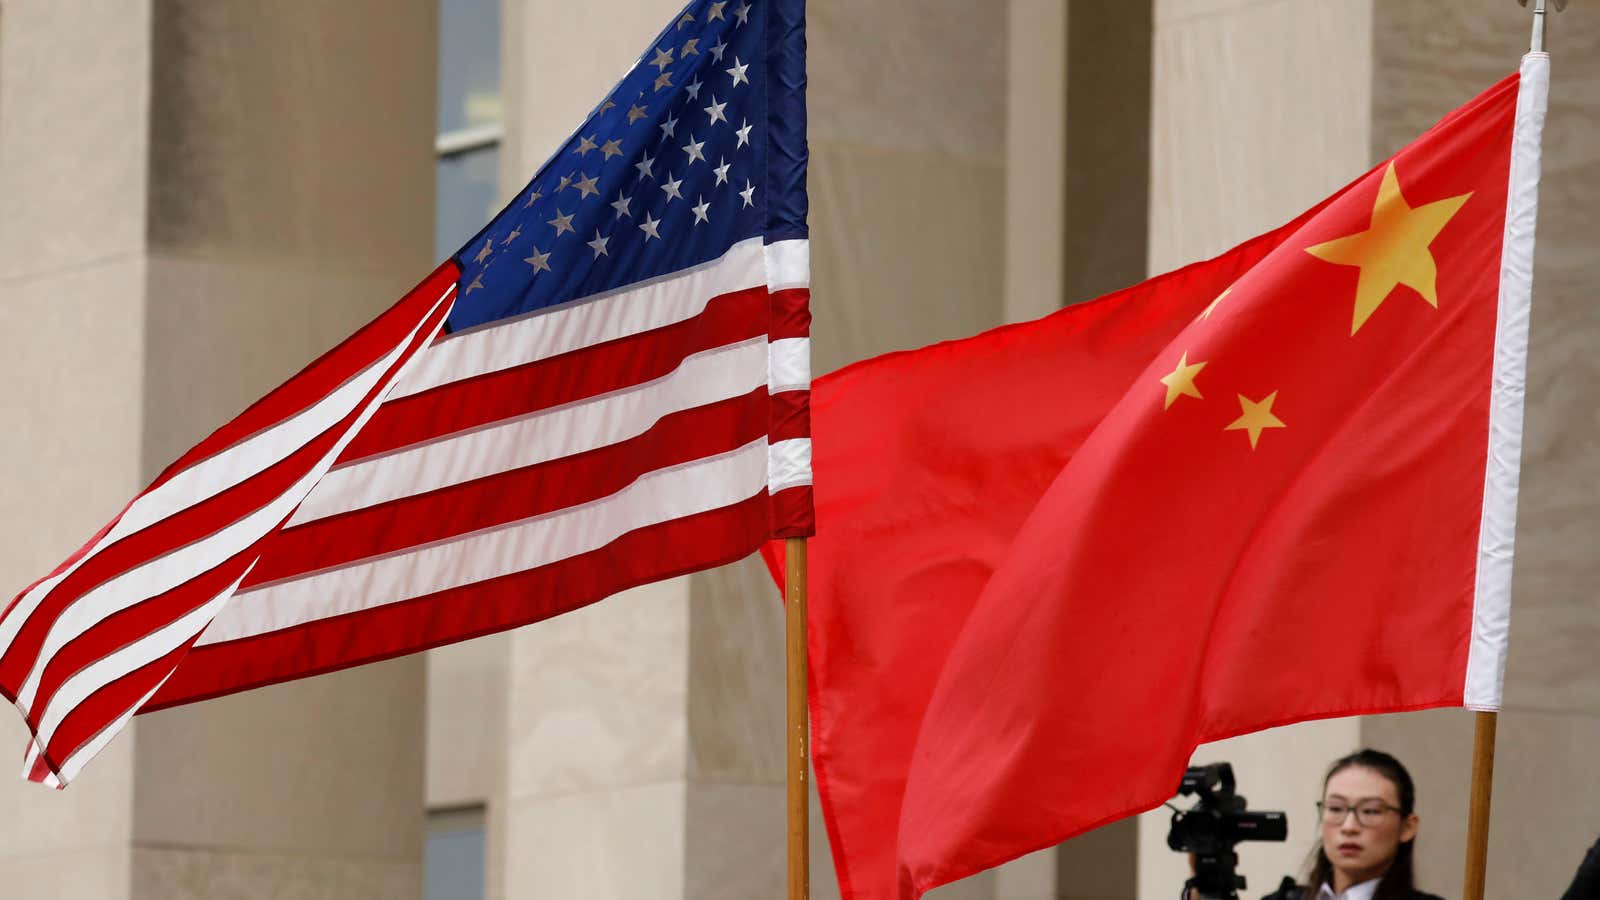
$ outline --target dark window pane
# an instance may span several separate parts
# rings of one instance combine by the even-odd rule
[[[440,0],[438,130],[442,133],[466,127],[498,123],[502,119],[500,89],[500,0]]]
[[[458,250],[462,244],[486,224],[499,207],[497,203],[498,165],[498,148],[493,146],[439,159],[436,170],[436,259],[441,260]]]
[[[485,896],[485,831],[482,809],[429,814],[424,855],[424,900],[482,900]]]

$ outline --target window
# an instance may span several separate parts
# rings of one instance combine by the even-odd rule
[[[500,0],[440,0],[436,188],[437,203],[435,241],[438,260],[454,252],[497,212],[499,151],[503,133],[500,61]]]
[[[423,900],[482,900],[486,895],[485,820],[483,807],[430,811],[427,816],[423,865],[424,879]]]
[[[497,212],[499,151],[503,133],[500,62],[501,0],[439,0],[438,84],[435,247],[437,260],[454,252]],[[428,811],[424,852],[424,900],[483,900],[486,895],[485,817],[483,807]]]

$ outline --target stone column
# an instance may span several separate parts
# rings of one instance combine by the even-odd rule
[[[507,897],[538,896],[677,900],[683,898],[686,806],[689,579],[675,579],[628,591],[586,608],[509,634],[504,814],[499,823],[504,851],[491,878]],[[508,192],[520,187],[634,61],[643,47],[680,6],[675,0],[609,0],[580,4],[509,0],[504,7],[503,75],[508,118],[501,182]]]
[[[249,3],[25,2],[8,4],[0,31],[0,176],[6,213],[0,220],[10,381],[7,406],[23,440],[6,442],[6,470],[33,474],[10,482],[2,504],[7,592],[63,558],[172,458],[390,303],[428,270],[432,212],[426,187],[432,176],[433,8],[427,3],[344,5],[337,11],[275,10]],[[143,717],[62,795],[0,777],[8,807],[0,866],[8,897],[416,896],[419,885],[422,723],[420,664],[401,661]],[[21,748],[20,728],[7,716],[5,741]]]
[[[1600,738],[1600,676],[1592,665],[1600,627],[1593,587],[1600,575],[1595,536],[1600,517],[1600,423],[1593,412],[1600,376],[1592,349],[1600,336],[1600,308],[1593,289],[1600,277],[1594,239],[1600,220],[1600,19],[1594,7],[1576,4],[1563,13],[1550,12],[1547,46],[1552,55],[1551,103],[1544,138],[1509,657],[1499,726],[1486,889],[1487,896],[1556,897],[1563,892],[1585,850],[1600,833],[1600,772],[1593,763]],[[1515,4],[1482,0],[1375,5],[1371,158],[1384,158],[1473,94],[1515,70],[1529,40],[1530,13]],[[1370,718],[1363,722],[1363,740],[1396,752],[1417,778],[1422,827],[1418,842],[1419,879],[1429,892],[1458,897],[1462,889],[1473,716],[1459,709],[1425,713]]]
[[[143,387],[143,475],[150,476],[192,443],[396,300],[431,267],[435,9],[431,2],[360,2],[313,8],[209,1],[158,3],[154,15]],[[402,897],[419,895],[424,704],[422,659],[412,657],[154,714],[143,721],[135,739],[133,896],[155,898],[219,896]]]
[[[140,488],[144,349],[146,142],[151,58],[148,2],[23,0],[6,4],[0,15],[0,292],[1,371],[8,386],[0,401],[8,428],[0,453],[0,556],[0,604],[78,547]],[[14,898],[100,897],[118,900],[129,896],[134,740],[127,734],[111,745],[66,793],[56,793],[19,778],[27,731],[9,704],[0,717],[0,885]]]
[[[1155,0],[1149,239],[1149,272],[1160,273],[1213,255],[1285,222],[1369,167],[1373,8],[1371,0],[1309,4],[1294,0]],[[1317,834],[1312,806],[1326,762],[1355,748],[1361,738],[1359,719],[1305,723],[1204,746],[1195,755],[1195,762],[1230,761],[1252,808],[1289,811],[1290,831],[1286,844],[1241,844],[1241,872],[1249,879],[1249,897],[1270,891],[1283,875],[1297,872]],[[1174,896],[1188,873],[1187,861],[1164,844],[1171,813],[1159,809],[1139,817],[1139,899],[1156,900]]]

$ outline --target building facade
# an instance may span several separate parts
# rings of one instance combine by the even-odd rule
[[[2,0],[0,17],[0,366],[13,388],[0,397],[10,427],[0,457],[0,584],[21,587],[74,549],[172,458],[390,303],[529,176],[679,5],[675,0],[362,0],[262,5],[231,0]],[[64,793],[0,776],[0,895],[28,898],[762,898],[783,896],[784,837],[782,612],[761,564],[750,561],[635,590],[552,621],[418,656],[144,716]],[[814,370],[1028,318],[1223,250],[1285,221],[1350,180],[1515,66],[1527,43],[1528,13],[1510,0],[873,0],[812,0],[809,13]],[[1555,898],[1600,828],[1600,677],[1590,660],[1600,641],[1600,418],[1596,418],[1600,204],[1600,12],[1582,5],[1551,17],[1552,99],[1546,138],[1511,651],[1499,736],[1488,895]],[[1290,842],[1241,848],[1254,897],[1299,868],[1316,835],[1313,806],[1327,762],[1363,744],[1396,752],[1420,781],[1420,877],[1432,893],[1460,896],[1472,715],[1443,711],[1307,723],[1200,748],[1197,760],[1230,759],[1253,806],[1290,812]],[[1167,814],[1157,810],[935,892],[952,900],[1154,900],[1175,895],[1187,865],[1164,846]],[[813,896],[836,896],[823,826],[813,812]],[[1352,664],[1337,648],[1305,647],[1305,660],[1336,678]],[[0,715],[0,748],[25,744],[18,717]]]

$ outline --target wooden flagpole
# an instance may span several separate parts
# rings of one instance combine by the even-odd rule
[[[1475,735],[1469,808],[1468,835],[1463,900],[1483,900],[1484,895],[1487,852],[1487,845],[1497,721],[1497,713],[1492,711],[1475,712]]]
[[[808,679],[807,636],[806,542],[804,538],[790,538],[785,540],[785,604],[786,610],[787,702],[788,888],[788,900],[809,900],[809,819],[808,786],[809,740],[807,699]]]

